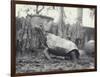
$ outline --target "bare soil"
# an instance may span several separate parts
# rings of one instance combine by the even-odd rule
[[[16,73],[25,73],[40,72],[48,72],[57,70],[58,71],[64,71],[75,70],[79,69],[77,70],[82,69],[93,69],[94,67],[94,62],[93,58],[91,58],[85,55],[81,55],[79,60],[78,61],[76,65],[74,62],[73,62],[69,60],[65,60],[64,57],[55,56],[53,55],[49,55],[52,57],[52,61],[47,60],[43,53],[42,52],[38,54],[33,53],[28,55],[20,56],[19,55],[16,59]]]

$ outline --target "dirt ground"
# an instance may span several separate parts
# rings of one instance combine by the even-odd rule
[[[55,56],[53,55],[49,55],[52,57],[52,61],[47,60],[42,52],[38,54],[34,54],[34,53],[30,55],[18,56],[16,59],[16,73],[25,73],[40,72],[48,72],[57,70],[60,71],[76,70],[79,69],[93,69],[94,67],[94,62],[93,58],[88,57],[85,55],[84,54],[80,56],[80,59],[79,59],[77,64],[76,64],[73,62],[69,60],[65,60],[64,57]]]

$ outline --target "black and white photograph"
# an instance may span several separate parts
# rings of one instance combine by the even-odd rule
[[[96,17],[96,8],[94,7],[85,7],[85,5],[80,7],[81,6],[72,6],[69,4],[71,6],[67,6],[67,4],[63,6],[62,5],[58,5],[51,3],[49,5],[41,2],[37,4],[33,3],[34,4],[15,4],[15,26],[16,30],[15,35],[16,35],[15,39],[16,42],[15,47],[16,45],[15,53],[16,55],[15,62],[16,60],[15,67],[16,74],[25,73],[31,73],[46,72],[50,72],[61,71],[59,72],[66,71],[71,71],[80,70],[80,71],[85,69],[89,70],[96,69],[96,27],[95,23]]]

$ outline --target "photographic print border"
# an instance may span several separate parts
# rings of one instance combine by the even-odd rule
[[[15,76],[21,76],[36,75],[50,74],[54,74],[67,73],[74,73],[79,72],[77,73],[82,72],[98,71],[97,70],[97,6],[95,5],[88,5],[74,4],[69,4],[65,3],[67,4],[61,3],[54,3],[44,2],[40,2],[26,1],[16,1],[12,0],[11,3],[11,75],[12,77]],[[15,10],[16,11],[15,7],[16,9],[16,4],[22,4],[31,5],[35,4],[36,5],[45,5],[50,6],[48,5],[57,6],[72,7],[88,8],[94,8],[95,10],[95,68],[93,69],[88,69],[76,70],[62,71],[57,71],[57,70],[54,72],[43,72],[33,73],[35,72],[31,73],[16,73],[16,23],[15,25],[16,21],[16,16],[15,12],[16,14]]]

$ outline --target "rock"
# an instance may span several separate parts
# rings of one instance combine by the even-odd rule
[[[93,40],[88,41],[85,45],[84,48],[85,53],[89,56],[93,56],[94,55],[95,47],[94,49],[95,45],[95,41]]]

